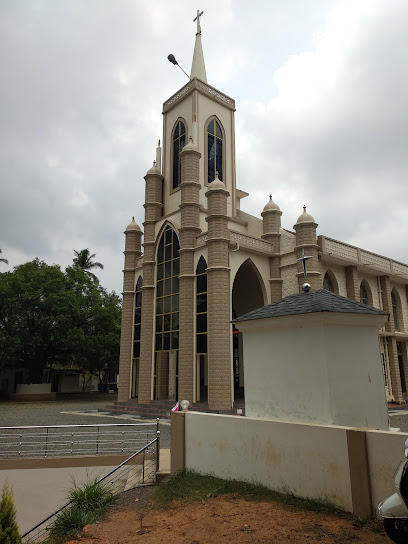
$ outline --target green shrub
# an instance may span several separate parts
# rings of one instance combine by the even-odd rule
[[[16,512],[12,490],[5,484],[2,490],[0,502],[0,544],[19,544],[22,542],[18,527],[16,520]]]
[[[57,542],[67,537],[74,537],[88,524],[92,523],[97,520],[97,515],[91,512],[85,512],[78,507],[73,505],[63,510],[58,516],[50,530],[50,538]]]
[[[68,498],[72,503],[74,505],[86,512],[104,509],[113,502],[113,495],[107,484],[103,482],[99,483],[95,480],[88,482],[81,487],[78,487],[74,481],[73,487],[69,493]]]
[[[73,486],[68,495],[68,499],[72,503],[59,513],[55,521],[49,530],[49,537],[48,542],[53,543],[57,543],[61,542],[67,538],[74,538],[79,534],[86,525],[91,524],[101,518],[109,506],[114,500],[113,494],[106,483],[99,483],[95,480],[91,480],[82,486],[78,486],[73,481]]]

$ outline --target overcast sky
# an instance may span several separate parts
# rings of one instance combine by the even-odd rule
[[[195,36],[194,16],[198,8],[204,11],[201,24],[208,83],[236,99],[237,187],[251,194],[241,202],[243,210],[259,216],[271,193],[283,212],[282,225],[291,230],[305,203],[319,225],[317,232],[408,263],[408,0],[201,0],[200,6],[184,0],[0,0],[0,246],[10,265],[0,264],[2,272],[36,257],[65,267],[72,262],[73,250],[89,249],[106,268],[97,273],[103,286],[120,294],[122,285],[124,230],[134,214],[139,225],[143,223],[144,175],[153,163],[158,138],[162,139],[162,103],[187,82],[183,73],[166,59],[172,52],[185,70],[190,72]]]

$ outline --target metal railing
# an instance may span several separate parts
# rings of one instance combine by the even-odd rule
[[[111,454],[130,453],[139,449],[154,438],[158,430],[159,418],[155,423],[80,425],[38,426],[0,427],[0,458],[49,457],[107,455]]]
[[[149,442],[123,462],[98,480],[97,483],[105,482],[110,488],[114,495],[127,491],[141,485],[151,485],[155,483],[156,479],[156,473],[159,468],[160,438],[160,431],[157,429],[155,438]],[[49,534],[53,524],[59,515],[72,504],[71,500],[43,520],[34,527],[22,535],[24,544],[33,544],[46,539]]]

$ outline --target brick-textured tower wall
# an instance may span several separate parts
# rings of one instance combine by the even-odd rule
[[[360,281],[358,272],[357,267],[353,266],[346,266],[345,269],[346,281],[347,297],[356,301],[360,301]]]
[[[231,360],[231,324],[229,250],[230,233],[228,228],[227,201],[229,194],[224,185],[217,177],[210,185],[206,194],[208,201],[208,215],[206,219],[208,223],[208,266],[207,270],[208,286],[208,397],[210,409],[219,410],[227,410],[232,407]]]
[[[402,402],[403,400],[401,382],[399,368],[396,338],[394,337],[388,337],[387,341],[388,347],[388,355],[390,370],[392,389],[393,394],[396,402]],[[389,313],[390,315],[389,321],[386,322],[385,327],[386,332],[393,333],[395,332],[395,327],[393,314],[390,279],[389,276],[384,275],[380,277],[381,294],[382,298],[383,310]]]
[[[281,264],[280,249],[280,239],[281,217],[282,213],[277,205],[273,201],[271,196],[261,215],[263,219],[263,233],[262,238],[273,244],[274,256],[269,258],[270,278],[270,299],[271,303],[280,300],[282,297],[282,282],[280,264]]]
[[[151,388],[152,380],[154,321],[155,295],[155,287],[154,283],[155,275],[155,224],[161,218],[163,205],[162,199],[163,183],[163,178],[158,168],[154,165],[147,173],[145,177],[145,199],[144,244],[142,302],[141,329],[140,355],[139,370],[139,392],[138,399],[140,403],[148,403],[151,399]]]
[[[119,369],[118,400],[123,402],[128,400],[131,395],[132,364],[133,356],[133,336],[134,314],[135,281],[136,269],[136,259],[141,256],[141,241],[142,233],[139,226],[134,222],[134,216],[132,221],[128,226],[125,232],[124,271],[123,292],[120,348]]]
[[[199,162],[201,155],[190,138],[189,143],[185,146],[181,154],[181,201],[180,208],[181,212],[180,241],[180,271],[179,280],[180,298],[179,367],[179,399],[193,402],[194,382],[195,348],[195,281],[194,254],[196,237],[201,231],[199,226],[200,216],[199,192],[201,187],[199,180]]]
[[[302,258],[302,250],[304,250],[305,256],[310,256],[306,263],[307,271],[307,282],[310,284],[312,289],[322,289],[322,283],[321,263],[319,259],[316,233],[317,225],[312,216],[306,212],[306,206],[304,206],[304,213],[298,218],[297,222],[294,226],[296,233],[296,243],[295,250],[297,259]],[[301,288],[304,282],[303,262],[298,261],[298,274],[297,272],[299,292],[303,292]]]

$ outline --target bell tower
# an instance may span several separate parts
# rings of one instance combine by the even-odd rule
[[[164,179],[163,198],[163,215],[166,216],[177,211],[181,201],[181,152],[191,136],[193,144],[201,155],[199,167],[199,180],[201,187],[205,189],[216,178],[216,172],[230,194],[228,201],[228,216],[236,216],[236,208],[235,133],[235,101],[231,98],[208,84],[202,45],[200,18],[203,13],[198,11],[195,20],[197,28],[193,58],[189,81],[163,104],[163,175]],[[200,194],[200,206],[205,210],[207,206],[204,189]]]

